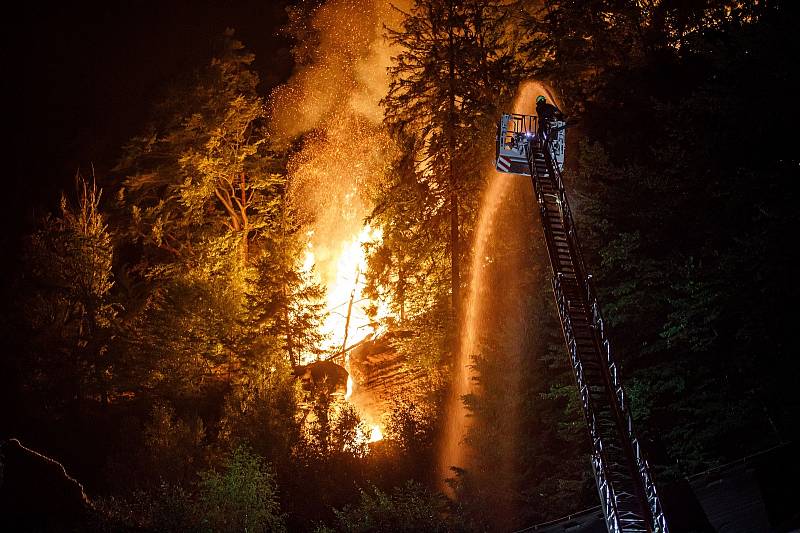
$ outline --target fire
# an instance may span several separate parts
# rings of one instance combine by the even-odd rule
[[[345,400],[349,400],[352,395],[353,391],[353,382],[352,377],[348,374],[346,389],[346,393],[344,397]]]
[[[343,365],[347,371],[351,372],[349,348],[367,338],[378,334],[377,325],[379,319],[387,316],[390,312],[389,302],[373,302],[362,295],[366,283],[367,261],[365,244],[380,242],[382,232],[365,225],[355,236],[348,240],[317,247],[324,248],[323,261],[316,258],[314,242],[315,232],[309,230],[303,267],[304,271],[326,287],[326,308],[328,312],[320,329],[327,339],[323,347],[331,356],[344,352]],[[364,419],[369,431],[359,431],[356,443],[370,443],[383,440],[382,425],[374,423],[368,417]],[[354,402],[353,394],[357,385],[349,374],[344,399],[358,407],[358,401]],[[303,362],[310,362],[308,354]],[[337,250],[337,255],[332,254],[331,250]],[[371,317],[370,308],[374,309]]]
[[[375,424],[376,425],[372,425],[368,442],[375,442],[379,441],[383,439],[383,435],[381,429],[379,425]]]
[[[385,317],[390,310],[387,302],[372,302],[363,297],[362,292],[366,284],[367,259],[364,244],[379,242],[382,237],[382,231],[365,225],[354,238],[327,247],[325,254],[327,261],[319,261],[315,254],[312,239],[314,231],[308,232],[309,240],[306,246],[303,270],[317,279],[326,289],[326,308],[327,314],[321,329],[327,340],[323,348],[332,355],[343,351],[364,339],[375,332],[375,319]],[[370,306],[377,306],[378,314],[374,318],[369,315]],[[335,257],[331,257],[330,248],[338,251]]]
[[[362,428],[357,429],[357,434],[354,440],[354,444],[369,444],[380,441],[384,438],[380,424],[368,424],[369,429],[366,431]]]
[[[339,354],[336,361],[350,371],[349,348],[367,338],[380,335],[375,324],[390,314],[388,302],[368,301],[363,295],[367,273],[365,244],[382,240],[381,231],[363,223],[372,209],[371,192],[383,179],[397,148],[382,123],[383,114],[380,102],[388,90],[389,78],[387,70],[395,52],[384,37],[386,26],[399,27],[401,12],[388,2],[377,1],[329,0],[310,12],[309,28],[319,32],[319,45],[307,62],[299,65],[290,81],[271,95],[271,127],[277,139],[288,142],[303,134],[301,149],[293,153],[287,165],[290,181],[288,198],[297,216],[297,223],[308,229],[303,271],[326,289],[325,314],[320,331],[326,338],[322,347],[329,357]],[[373,423],[382,415],[370,412],[362,415],[367,426],[361,441],[373,442],[382,439],[381,425]],[[366,412],[364,397],[369,391],[359,390],[358,379],[348,378],[345,399]],[[300,359],[302,364],[312,363],[314,355],[305,353]],[[394,4],[403,9],[410,8],[408,0],[397,0]]]
[[[339,256],[334,265],[334,272],[328,275],[333,281],[327,284],[327,306],[329,313],[323,326],[323,333],[330,335],[330,350],[343,350],[366,337],[370,332],[371,320],[366,310],[370,302],[361,297],[366,282],[365,275],[367,268],[366,255],[364,245],[381,240],[382,232],[365,225],[354,240],[341,242]]]

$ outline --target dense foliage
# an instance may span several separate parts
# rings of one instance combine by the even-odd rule
[[[492,155],[494,123],[525,77],[551,84],[576,124],[569,132],[567,179],[587,262],[594,275],[640,433],[661,481],[668,482],[796,437],[800,407],[792,384],[800,369],[791,344],[798,284],[790,259],[789,237],[798,224],[796,181],[800,162],[791,132],[798,120],[797,8],[786,2],[703,1],[468,2],[421,0],[400,13],[401,27],[385,30],[394,51],[384,119],[398,149],[385,181],[374,188],[369,223],[383,231],[383,241],[370,247],[367,296],[389,297],[395,314],[384,323],[405,366],[426,375],[425,389],[414,398],[398,397],[386,422],[384,440],[367,445],[360,414],[321,389],[304,390],[296,376],[301,354],[321,354],[324,288],[314,283],[303,268],[305,240],[288,197],[287,158],[305,139],[271,139],[267,100],[259,93],[253,55],[227,31],[212,59],[168,88],[109,176],[77,176],[75,193],[63,193],[59,211],[40,218],[36,230],[23,238],[24,254],[4,295],[2,327],[7,344],[0,368],[4,410],[0,438],[16,437],[61,459],[93,499],[89,515],[60,515],[38,527],[133,531],[476,531],[518,528],[592,506],[596,500],[580,409],[550,290],[546,260],[527,182],[513,187],[499,210],[496,232],[510,236],[488,246],[485,279],[488,314],[473,361],[479,387],[464,399],[473,423],[466,439],[474,461],[455,474],[446,497],[433,472],[452,357],[457,348],[479,200]],[[307,63],[319,46],[317,32],[303,21],[317,6],[311,1],[292,8],[289,28],[298,64]]]
[[[623,63],[586,76],[593,93],[589,99],[567,89],[564,93],[584,109],[573,173],[584,241],[592,253],[618,353],[625,365],[636,418],[640,420],[667,476],[691,474],[717,464],[797,437],[794,423],[799,409],[784,378],[797,372],[797,363],[790,355],[790,323],[796,314],[789,305],[798,289],[784,239],[797,224],[797,160],[787,134],[799,115],[794,95],[799,81],[787,59],[798,49],[788,30],[797,15],[789,6],[742,5],[730,8],[714,2],[681,11],[664,5],[648,14],[642,46],[628,51]],[[557,8],[549,15],[556,19],[573,15]],[[613,16],[633,23],[622,10]]]

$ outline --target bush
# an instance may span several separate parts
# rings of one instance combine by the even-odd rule
[[[339,525],[334,530],[348,533],[389,532],[399,533],[424,531],[432,533],[458,530],[447,515],[447,501],[442,494],[430,492],[419,483],[409,481],[402,487],[396,487],[390,495],[373,486],[370,491],[361,491],[361,501],[355,506],[346,506],[342,511],[334,510]],[[325,527],[317,529],[317,533],[332,531]]]
[[[284,516],[280,511],[277,495],[277,485],[271,467],[245,447],[238,447],[233,451],[226,464],[226,471],[221,474],[213,470],[201,473],[200,493],[198,506],[203,518],[203,529],[216,532],[285,532]]]

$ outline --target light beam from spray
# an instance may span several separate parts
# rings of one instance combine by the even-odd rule
[[[472,248],[469,283],[464,306],[464,314],[456,363],[453,370],[451,390],[445,410],[446,415],[439,456],[439,474],[443,489],[449,490],[444,481],[453,476],[452,467],[466,468],[470,466],[469,448],[464,440],[470,427],[470,416],[462,398],[476,391],[476,374],[472,368],[473,358],[480,352],[479,333],[483,330],[482,317],[485,312],[485,296],[491,288],[486,286],[486,270],[492,262],[488,250],[492,240],[504,238],[495,234],[495,221],[503,198],[507,196],[517,178],[492,169],[487,171],[487,185],[482,195]],[[520,84],[513,105],[513,113],[535,114],[535,97],[540,94],[546,95],[550,101],[557,102],[549,88],[539,82],[527,81]]]

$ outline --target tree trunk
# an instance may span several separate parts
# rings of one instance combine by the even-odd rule
[[[283,303],[284,307],[283,312],[283,317],[285,329],[286,341],[286,347],[290,364],[293,368],[299,365],[299,354],[296,361],[294,353],[294,349],[293,334],[290,321],[289,304],[289,298],[286,289],[286,283],[284,282],[282,289]]]
[[[354,302],[355,294],[360,274],[360,270],[357,268],[355,280],[348,304],[345,324],[344,331],[344,337],[341,350],[343,352],[345,352],[347,348],[347,344],[349,328],[350,323],[353,304]]]
[[[458,320],[460,301],[460,286],[459,257],[460,256],[458,198],[456,178],[454,165],[455,151],[455,51],[453,1],[448,2],[448,127],[448,164],[450,195],[450,217],[451,233],[450,237],[451,259],[451,276],[452,312],[454,317]]]
[[[247,207],[246,188],[246,181],[245,173],[241,172],[241,207],[242,229],[242,260],[243,266],[246,266],[248,261],[249,247],[248,232],[249,234],[249,225],[246,211]]]
[[[397,295],[400,311],[400,323],[403,327],[405,324],[405,289],[406,285],[405,280],[405,270],[401,264],[399,271],[399,275],[397,291]]]
[[[296,359],[294,352],[294,342],[293,333],[290,320],[290,311],[289,292],[287,289],[287,282],[290,273],[286,272],[283,277],[281,289],[283,300],[283,312],[286,340],[286,347],[289,361],[293,368],[300,365],[300,354],[298,353]],[[286,248],[286,213],[285,196],[282,196],[281,217],[281,251],[284,268],[290,264]]]

